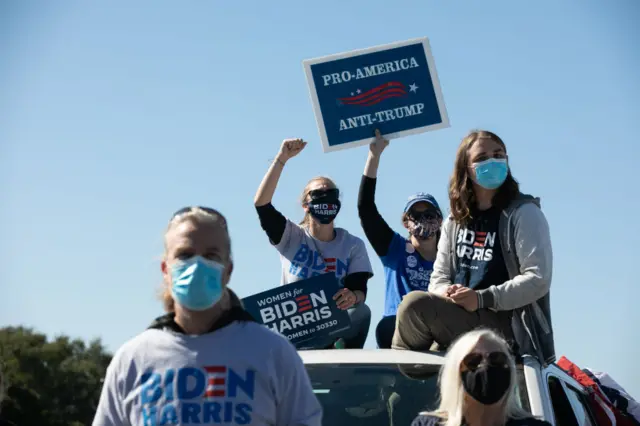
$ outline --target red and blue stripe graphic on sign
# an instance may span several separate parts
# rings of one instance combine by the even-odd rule
[[[298,309],[298,312],[304,312],[309,310],[313,308],[312,304],[309,298],[309,295],[302,295],[300,296],[295,298]]]
[[[377,104],[386,99],[397,97],[403,97],[407,95],[406,86],[400,82],[395,81],[393,82],[388,82],[355,96],[341,98],[337,99],[343,104],[352,105],[369,106]]]

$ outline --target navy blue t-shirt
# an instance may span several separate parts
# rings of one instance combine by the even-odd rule
[[[504,260],[498,231],[501,211],[493,207],[487,210],[473,212],[473,221],[466,227],[460,227],[456,240],[456,253],[457,271],[454,284],[460,284],[475,290],[485,289],[493,285],[499,285],[510,279]]]
[[[391,241],[386,256],[381,256],[385,276],[386,294],[385,300],[384,317],[389,316],[396,315],[398,306],[406,294],[412,291],[418,290],[427,291],[433,267],[433,261],[425,260],[416,250],[408,239],[403,237],[396,232]]]

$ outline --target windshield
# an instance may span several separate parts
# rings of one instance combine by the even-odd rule
[[[369,364],[306,364],[307,369],[315,394],[324,408],[323,425],[327,426],[358,425],[376,426],[381,425],[409,425],[420,411],[433,409],[437,401],[437,384],[438,366],[426,365]],[[412,378],[402,372],[410,374]]]
[[[361,425],[373,426],[410,425],[419,412],[436,409],[438,401],[438,389],[437,385],[439,365],[391,364],[307,364],[306,366],[314,391],[324,410],[323,426]],[[528,402],[520,380],[519,392],[522,405],[528,412]],[[524,379],[522,372],[518,371],[520,379]]]

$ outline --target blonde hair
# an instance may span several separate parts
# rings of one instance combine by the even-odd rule
[[[530,417],[532,416],[519,406],[517,392],[517,379],[515,361],[505,340],[492,330],[486,329],[478,329],[460,336],[450,348],[445,357],[445,361],[439,375],[440,403],[438,408],[432,412],[425,412],[420,414],[432,415],[442,418],[444,426],[458,426],[462,423],[464,414],[465,392],[461,379],[460,366],[465,356],[472,352],[480,340],[491,342],[497,345],[500,351],[507,355],[511,378],[510,384],[504,404],[504,421],[510,418],[517,418]]]
[[[300,203],[302,207],[305,207],[307,203],[307,199],[311,190],[312,184],[316,182],[323,182],[327,186],[332,189],[338,189],[334,181],[328,177],[322,176],[318,176],[310,180],[306,185],[300,198]],[[306,211],[302,220],[299,224],[305,227],[308,227],[311,219],[310,214]]]
[[[176,214],[170,221],[164,234],[164,249],[163,260],[166,260],[168,246],[167,241],[167,237],[171,230],[180,224],[190,220],[194,225],[209,224],[220,226],[226,231],[224,235],[226,239],[225,244],[227,250],[229,262],[232,258],[231,242],[226,220],[223,215],[212,209],[205,209],[198,207],[192,207],[183,212]],[[170,287],[165,283],[162,288],[160,296],[162,300],[164,308],[166,312],[173,312],[175,308],[174,302]]]

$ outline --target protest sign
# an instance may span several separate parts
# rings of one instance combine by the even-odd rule
[[[429,44],[427,37],[302,61],[305,71],[324,153],[372,143],[376,128],[387,138],[391,139],[448,127],[449,122]]]
[[[294,344],[332,335],[349,328],[351,323],[347,312],[339,309],[332,297],[340,288],[335,273],[328,273],[279,287],[242,299],[245,309],[259,322],[288,338]]]

